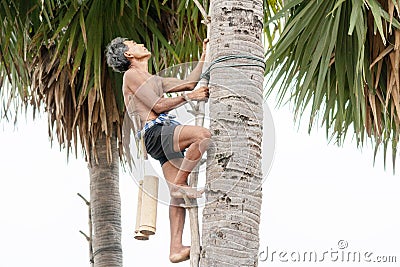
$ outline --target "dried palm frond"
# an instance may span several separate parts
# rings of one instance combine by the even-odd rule
[[[122,36],[144,43],[153,53],[153,60],[150,65],[150,71],[156,71],[176,63],[196,60],[201,48],[202,40],[205,36],[205,28],[200,24],[201,18],[193,2],[176,0],[163,2],[148,0],[109,1],[93,0],[80,1],[76,0],[16,1],[7,1],[1,0],[0,17],[3,21],[0,49],[0,79],[7,75],[13,89],[5,94],[0,94],[1,98],[5,103],[19,94],[24,105],[32,104],[38,109],[43,103],[48,114],[50,137],[57,136],[60,146],[66,148],[68,154],[73,147],[76,154],[79,142],[88,161],[92,153],[96,154],[94,145],[99,135],[105,133],[110,147],[110,137],[115,126],[120,146],[120,155],[122,158],[121,131],[125,109],[121,90],[122,76],[113,72],[106,66],[104,52],[106,45],[115,37]],[[10,106],[4,105],[4,110],[9,111]],[[111,150],[108,158],[111,162]]]

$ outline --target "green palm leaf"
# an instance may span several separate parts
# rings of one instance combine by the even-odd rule
[[[290,0],[276,17],[288,16],[288,20],[278,41],[267,53],[267,70],[270,74],[272,86],[268,94],[282,81],[282,86],[279,90],[280,104],[290,90],[290,99],[295,105],[295,114],[302,116],[309,110],[309,131],[320,113],[323,122],[326,126],[326,130],[340,145],[349,131],[353,132],[358,145],[363,145],[367,136],[371,137],[377,148],[383,144],[385,159],[388,144],[392,144],[393,165],[394,167],[399,135],[400,108],[399,99],[400,84],[399,73],[399,50],[400,42],[399,23],[394,16],[394,10],[400,8],[397,1],[379,1],[375,0],[363,1],[352,0],[322,1],[308,1]]]

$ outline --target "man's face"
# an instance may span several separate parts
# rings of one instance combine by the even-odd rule
[[[129,49],[125,52],[125,56],[129,57],[133,57],[137,59],[150,58],[151,54],[151,52],[147,50],[147,48],[142,44],[137,44],[136,42],[129,40],[127,40],[123,42],[128,48]]]

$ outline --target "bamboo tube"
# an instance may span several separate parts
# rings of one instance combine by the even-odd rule
[[[136,223],[135,230],[135,234],[134,238],[138,240],[148,240],[149,238],[149,236],[141,233],[139,230],[141,214],[142,206],[143,185],[143,180],[140,180],[139,183],[138,197],[137,208]]]
[[[142,198],[142,202],[139,228],[139,232],[146,235],[154,235],[156,230],[157,205],[158,191],[158,176],[146,175],[144,177]]]

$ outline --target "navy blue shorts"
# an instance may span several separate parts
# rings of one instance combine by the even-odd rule
[[[146,131],[144,138],[147,153],[160,162],[161,166],[166,162],[173,159],[180,158],[184,157],[184,151],[175,152],[173,148],[173,141],[174,131],[177,125],[173,124],[167,125],[157,124],[152,127]]]

